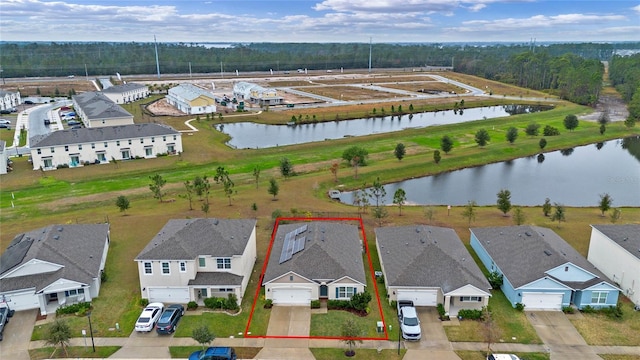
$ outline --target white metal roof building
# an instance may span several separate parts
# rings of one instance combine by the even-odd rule
[[[265,88],[257,84],[246,82],[239,82],[234,84],[233,92],[235,97],[253,103],[261,105],[277,105],[282,103],[283,99],[282,97],[278,96],[276,88]]]
[[[215,99],[213,94],[207,90],[191,84],[181,84],[168,90],[167,100],[169,104],[175,107],[179,110],[187,114],[200,114],[215,113],[216,111]]]

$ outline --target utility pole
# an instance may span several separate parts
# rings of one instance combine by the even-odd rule
[[[155,53],[156,60],[157,74],[158,79],[160,79],[160,70],[159,63],[158,50],[156,36],[154,35]]]
[[[220,64],[221,78],[222,78],[224,77],[223,72],[223,63],[221,60]]]
[[[372,39],[370,36],[370,44],[369,61],[368,72],[371,73],[372,59]]]
[[[88,80],[88,72],[86,62],[84,65],[85,69],[85,74],[87,82]]]
[[[192,77],[192,73],[191,62],[189,62],[189,73],[191,79]]]

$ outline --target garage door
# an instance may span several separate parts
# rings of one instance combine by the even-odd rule
[[[168,288],[150,287],[148,290],[149,297],[149,301],[152,302],[174,303],[185,304],[190,301],[189,290],[188,288]]]
[[[437,306],[437,290],[417,290],[404,289],[400,290],[397,290],[397,300],[409,300],[413,301],[415,306]]]
[[[40,307],[37,295],[32,291],[31,292],[10,294],[5,294],[4,298],[7,303],[12,310],[20,311],[22,310],[35,309]]]
[[[307,288],[287,288],[285,289],[272,289],[272,298],[274,304],[287,305],[310,305],[311,299],[311,289]]]
[[[525,310],[561,310],[562,305],[563,293],[523,293],[522,302],[525,306]]]

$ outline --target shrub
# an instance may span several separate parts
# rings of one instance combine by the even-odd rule
[[[149,300],[145,298],[141,298],[139,301],[140,306],[145,307],[149,304]]]
[[[525,307],[525,305],[521,303],[516,303],[516,307],[515,305],[516,310],[520,311],[524,311]]]
[[[358,311],[365,311],[368,306],[368,303],[371,301],[372,297],[370,293],[366,292],[361,292],[363,293],[357,293],[352,296],[350,303],[351,308],[352,308]]]
[[[585,306],[581,309],[582,312],[590,314],[595,313],[598,311],[593,307],[589,305]]]
[[[310,305],[312,309],[317,309],[321,307],[321,303],[320,300],[312,300]]]
[[[483,314],[482,310],[472,309],[462,309],[458,311],[458,317],[463,319],[478,320],[482,319],[483,315]]]
[[[197,302],[193,301],[189,301],[187,304],[187,309],[190,310],[194,310],[198,308],[198,306]]]
[[[612,306],[600,309],[600,311],[610,318],[615,319],[621,319],[623,316],[623,312],[622,307],[620,302],[616,306]]]
[[[235,294],[231,293],[232,294],[228,294],[227,298],[224,302],[223,307],[224,305],[224,309],[231,310],[237,310],[239,309],[237,296]]]
[[[263,308],[267,309],[271,309],[273,306],[273,300],[271,299],[266,299],[264,304],[263,307]]]
[[[546,125],[543,130],[543,135],[546,136],[555,136],[560,135],[560,133],[558,129],[549,125]]]
[[[329,310],[346,310],[351,308],[351,301],[345,300],[328,300],[327,302],[327,306]]]
[[[564,306],[563,305],[562,310],[565,314],[573,314],[574,312],[574,308],[570,306]]]
[[[204,304],[207,308],[216,309],[223,309],[224,307],[225,299],[223,298],[213,297],[209,297],[204,299]]]
[[[498,289],[502,286],[503,282],[503,275],[499,273],[500,272],[493,270],[495,271],[490,272],[487,278],[489,282],[493,289]]]
[[[76,314],[79,316],[84,316],[87,311],[91,308],[91,304],[88,302],[79,302],[79,303],[63,306],[60,307],[56,309],[56,315],[71,314]]]
[[[437,306],[437,310],[440,317],[440,319],[442,319],[444,318],[446,313],[444,307],[442,303],[438,303]]]

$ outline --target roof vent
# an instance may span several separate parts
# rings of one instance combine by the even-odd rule
[[[425,239],[423,238],[421,238],[420,241],[423,245],[425,243]]]
[[[57,230],[57,231],[62,232],[63,230],[63,228],[62,227],[58,227]]]
[[[214,219],[213,223],[215,224],[213,225],[218,225],[219,224],[219,220],[217,219],[218,218]]]
[[[415,231],[417,232],[415,233],[420,233],[420,228],[418,227],[416,227]]]
[[[533,235],[528,231],[526,231],[525,234],[526,236],[530,237]]]
[[[546,256],[550,256],[553,254],[548,250],[544,250],[544,254],[548,255]]]
[[[56,235],[52,237],[56,240],[59,240],[60,236],[59,238],[59,235]]]
[[[410,244],[408,242],[404,245],[408,246]]]

